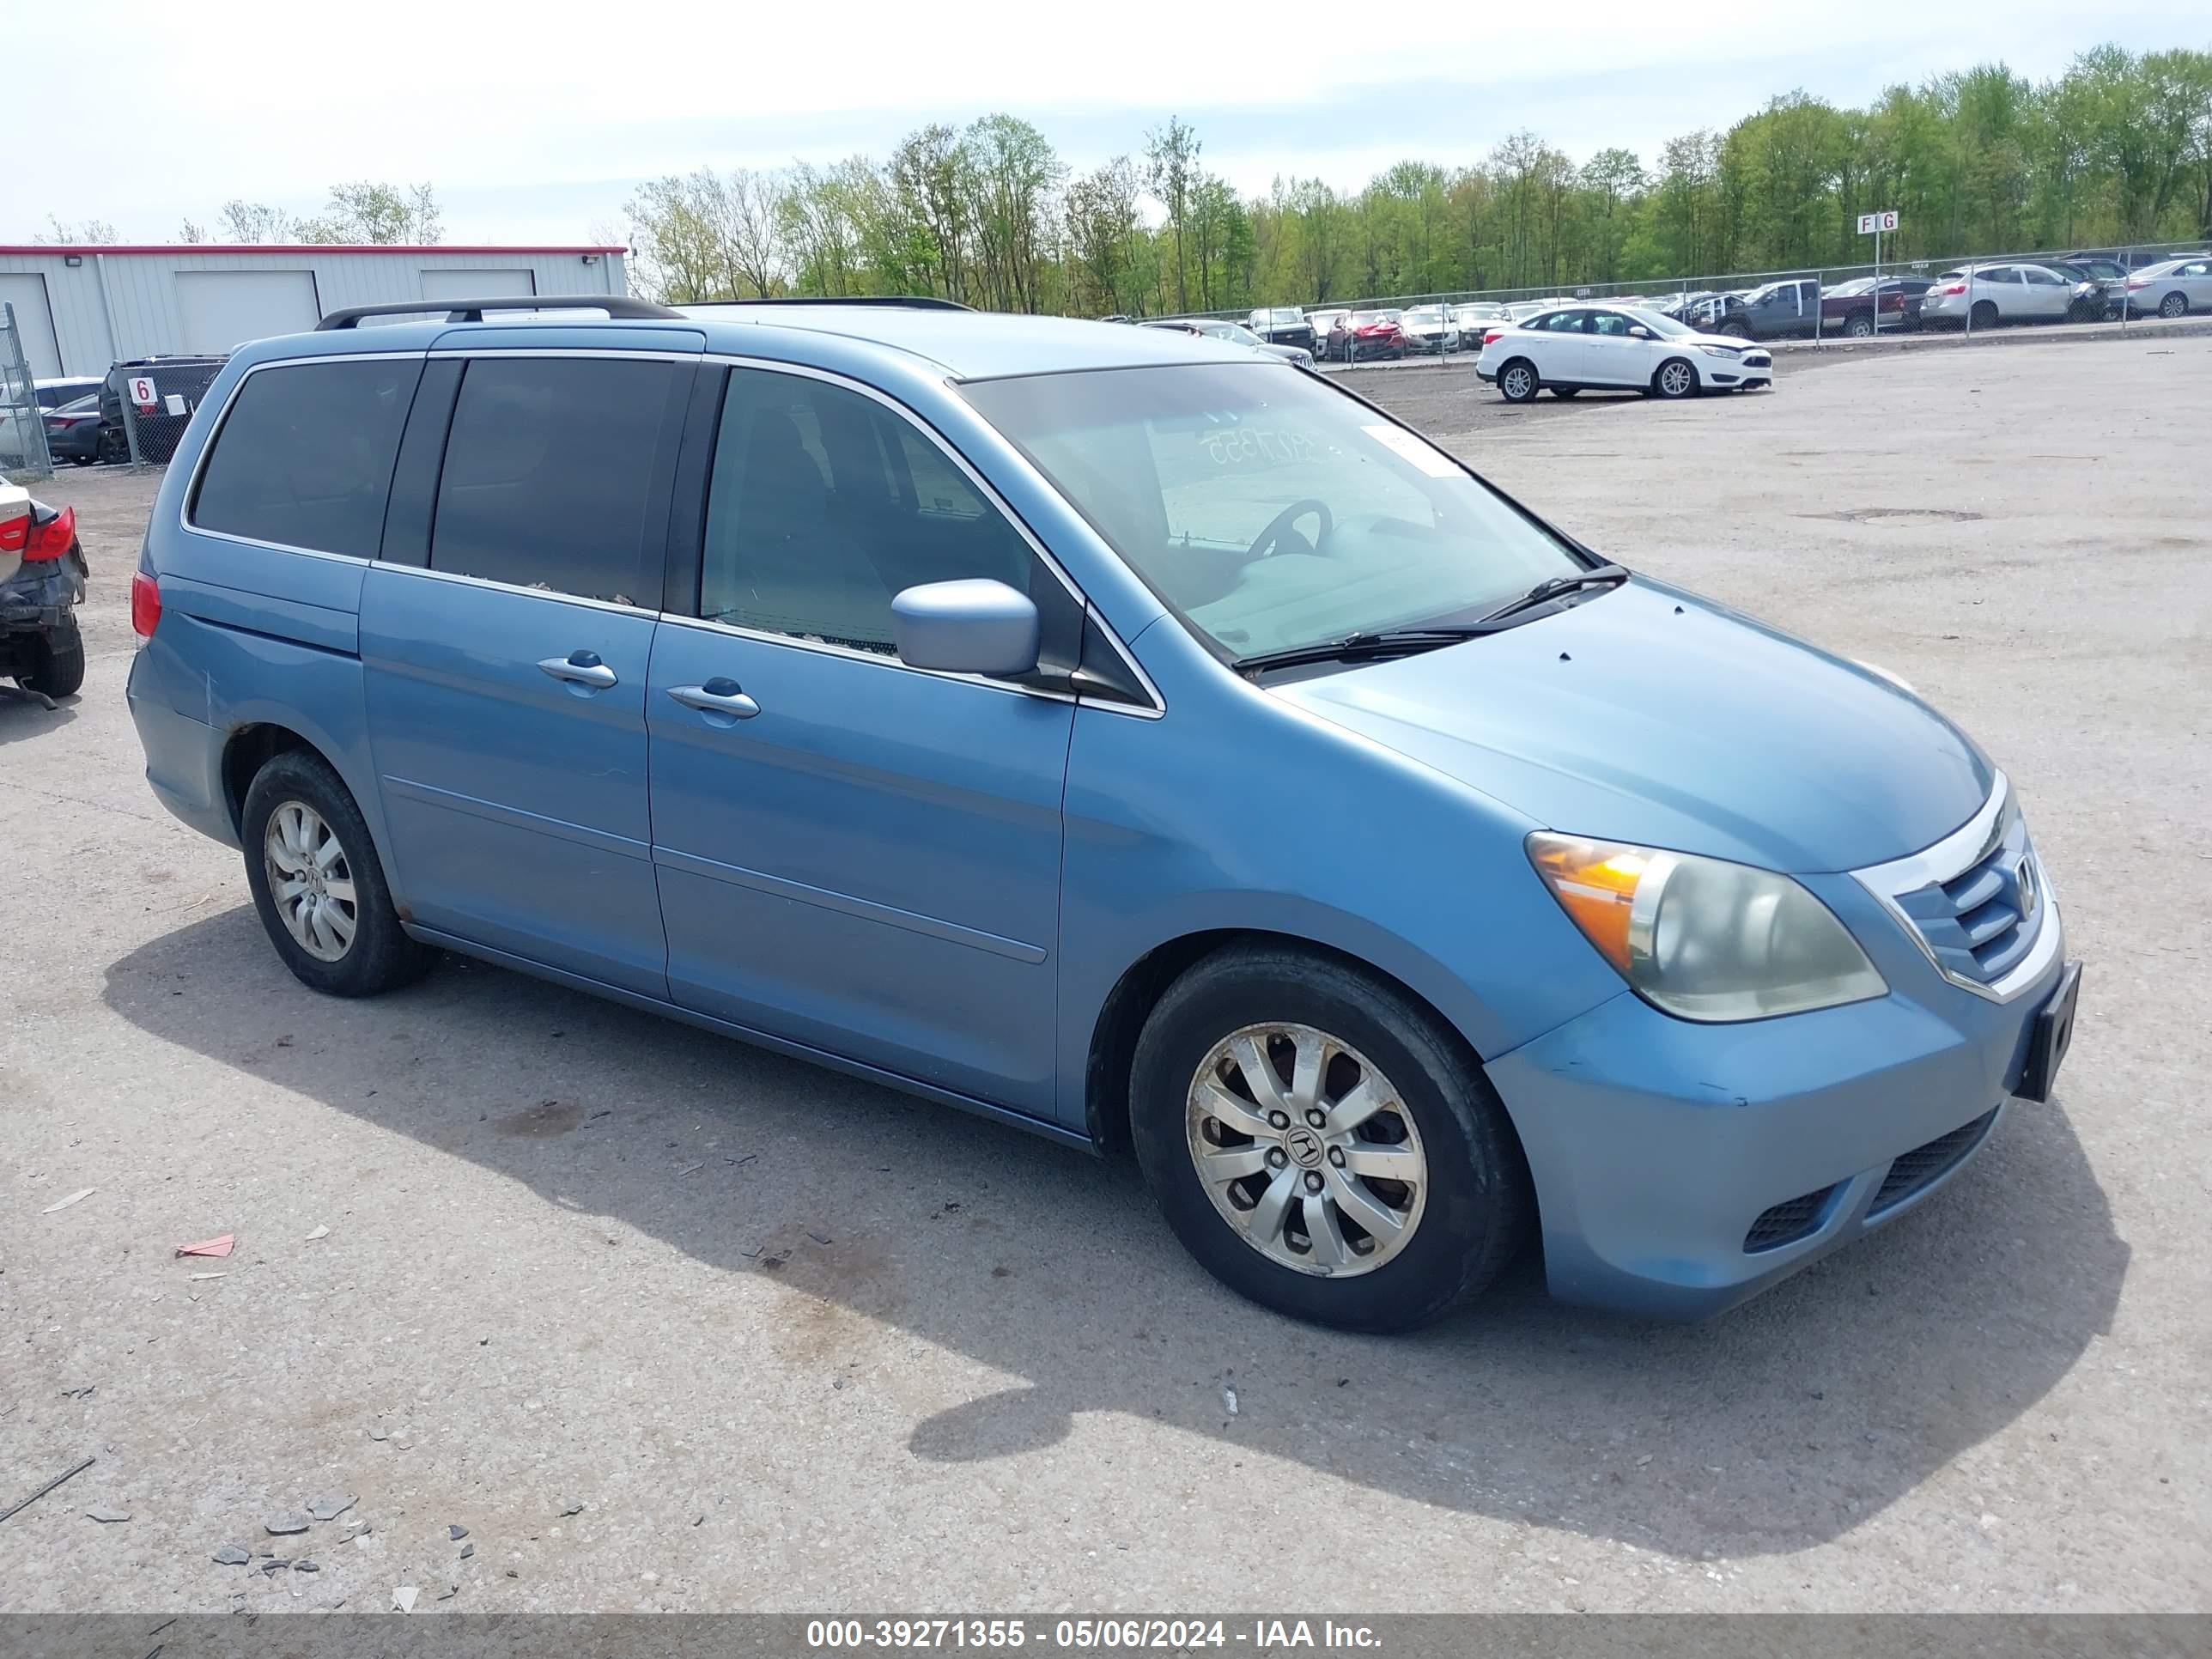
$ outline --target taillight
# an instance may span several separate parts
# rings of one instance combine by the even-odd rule
[[[26,562],[57,560],[68,553],[76,540],[76,520],[74,507],[66,507],[44,523],[33,522],[22,556]]]
[[[1483,337],[1483,343],[1486,347],[1503,337],[1504,330],[1494,329],[1486,331]]]
[[[1964,295],[1966,291],[1965,283],[1961,283],[1940,287],[1934,290],[1938,295],[1954,296]]]
[[[162,608],[157,578],[142,569],[133,574],[131,592],[131,625],[135,633],[143,639],[151,639],[161,619]]]

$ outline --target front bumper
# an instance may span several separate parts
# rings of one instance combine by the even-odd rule
[[[1696,1319],[1720,1313],[1902,1212],[1952,1177],[1985,1142],[2024,1074],[2036,1022],[2065,969],[2063,927],[2055,902],[2046,905],[2035,955],[2043,966],[2008,1001],[1995,1002],[1948,984],[1903,938],[1875,939],[1875,917],[1832,878],[1807,880],[1855,931],[1893,988],[1888,996],[1842,1007],[1741,1024],[1698,1024],[1668,1017],[1628,991],[1490,1065],[1487,1070],[1519,1130],[1537,1190],[1549,1286],[1560,1299],[1661,1318]]]

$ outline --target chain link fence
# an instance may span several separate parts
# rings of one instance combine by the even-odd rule
[[[165,465],[172,459],[191,417],[227,358],[220,356],[155,358],[118,365],[111,371],[100,396],[104,429],[103,459],[127,459],[134,465]]]
[[[1591,301],[1644,304],[1701,329],[1761,339],[1843,340],[1927,329],[1975,330],[2026,322],[2110,322],[2121,325],[2142,313],[2128,304],[2127,279],[2149,265],[2205,250],[2204,241],[2057,248],[1767,270],[1716,272],[1641,282],[1543,283],[1512,287],[1401,294],[1354,300],[1307,302],[1307,317],[1321,312],[1406,311],[1439,306],[1539,307]],[[1189,314],[1248,325],[1255,313],[1247,308]],[[1966,273],[1956,294],[1928,295],[1943,284],[1935,280],[1954,272]],[[2063,287],[2021,270],[2024,266],[2063,278]],[[2049,270],[2053,264],[2081,267],[2081,275]],[[1480,344],[1479,330],[1464,343],[1470,353]],[[1328,356],[1327,339],[1316,338],[1316,356]],[[1997,272],[2021,272],[2017,280]]]
[[[52,471],[42,410],[12,304],[0,304],[0,473],[14,477],[48,476]]]

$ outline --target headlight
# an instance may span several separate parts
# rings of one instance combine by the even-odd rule
[[[1640,995],[1666,1012],[1697,1022],[1741,1021],[1822,1008],[1884,995],[1889,988],[1849,932],[1825,905],[1796,881],[1778,873],[1708,858],[1539,831],[1528,836],[1528,851],[1539,873],[1571,919]]]
[[[1698,348],[1705,354],[1717,357],[1732,358],[1740,356],[1744,348],[1700,343]]]

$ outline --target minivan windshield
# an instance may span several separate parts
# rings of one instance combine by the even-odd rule
[[[1585,569],[1567,548],[1419,436],[1309,374],[1256,363],[1180,365],[1054,374],[972,383],[962,389],[969,403],[1046,475],[1166,605],[1218,653],[1231,661],[1384,629],[1469,622],[1541,581]]]

